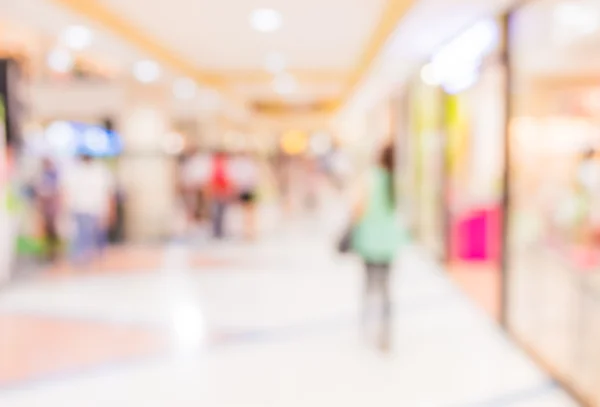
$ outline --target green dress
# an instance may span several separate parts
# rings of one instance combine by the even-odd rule
[[[375,264],[388,264],[392,262],[403,239],[403,234],[396,215],[394,206],[389,195],[390,174],[382,168],[377,168],[371,174],[368,189],[368,194],[365,211],[362,217],[355,226],[352,237],[352,248],[365,262]]]

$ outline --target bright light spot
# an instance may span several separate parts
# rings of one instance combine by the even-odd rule
[[[267,55],[265,64],[267,71],[268,71],[274,74],[278,74],[285,70],[286,66],[286,62],[284,56],[278,53],[271,53]]]
[[[177,155],[183,152],[185,145],[185,140],[183,136],[179,133],[175,132],[167,133],[163,146],[163,148],[166,154],[173,155]]]
[[[63,42],[65,46],[74,50],[82,50],[90,46],[93,40],[93,35],[92,31],[88,28],[84,26],[80,25],[75,25],[67,28],[63,33],[61,37]]]
[[[289,74],[281,74],[276,77],[273,82],[273,87],[276,93],[283,95],[288,95],[295,92],[298,88],[298,84],[293,76]]]
[[[452,77],[452,81],[448,81],[444,86],[445,91],[451,94],[456,94],[461,92],[471,87],[476,84],[479,77],[478,67],[474,67],[471,69],[466,68],[462,71],[457,73]]]
[[[281,27],[283,22],[281,14],[277,10],[270,9],[264,8],[266,9],[258,9],[253,11],[250,16],[250,22],[252,27],[256,30],[262,32],[272,32],[276,31]]]
[[[103,154],[110,150],[110,142],[105,131],[100,128],[96,127],[92,127],[85,130],[83,137],[85,147],[94,153],[99,154]]]
[[[199,308],[196,304],[188,303],[190,304],[179,304],[174,310],[172,317],[172,331],[176,344],[178,350],[184,353],[197,351],[202,347],[205,336],[205,327],[204,320]]]
[[[281,147],[284,153],[291,155],[297,155],[301,154],[305,152],[308,146],[308,138],[305,132],[297,130],[291,130],[284,134],[281,140]]]
[[[175,80],[173,84],[173,93],[176,98],[183,100],[190,100],[196,97],[197,91],[197,87],[196,82],[189,78],[180,78]]]
[[[45,132],[45,139],[51,149],[60,154],[69,154],[75,151],[77,147],[77,135],[73,126],[66,122],[62,121],[57,121],[48,126]]]
[[[421,78],[424,83],[431,86],[436,86],[440,84],[436,70],[434,65],[430,63],[430,64],[425,65],[421,70]]]
[[[133,74],[137,80],[143,83],[149,83],[154,82],[159,79],[161,73],[160,66],[155,61],[149,60],[141,60],[134,65]]]
[[[61,73],[66,73],[70,71],[73,67],[74,63],[74,59],[72,55],[68,50],[62,49],[55,49],[49,53],[47,61],[49,68],[56,72]]]
[[[451,93],[456,93],[466,89],[476,82],[483,61],[497,46],[499,42],[499,27],[493,20],[485,20],[476,24],[458,36],[432,58],[432,68],[426,72],[426,79],[433,79]]]

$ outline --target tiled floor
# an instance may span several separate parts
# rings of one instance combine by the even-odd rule
[[[458,261],[450,265],[450,275],[466,294],[489,314],[493,318],[499,321],[501,314],[501,303],[502,281],[501,272],[497,265],[489,263],[480,263],[458,262]]]
[[[356,325],[362,277],[354,260],[338,257],[332,251],[331,235],[317,222],[278,230],[258,243],[171,245],[151,264],[128,265],[120,272],[72,274],[50,279],[38,278],[11,287],[0,294],[0,406],[4,407],[209,406],[315,406],[439,407],[457,406],[571,407],[576,405],[564,392],[506,339],[494,323],[459,292],[426,256],[411,248],[405,251],[396,269],[394,284],[395,318],[393,353],[385,355],[367,346]]]

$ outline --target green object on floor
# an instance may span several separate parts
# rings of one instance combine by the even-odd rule
[[[19,236],[17,240],[17,251],[19,255],[30,256],[42,256],[46,254],[46,245],[43,239],[29,237],[23,236]]]

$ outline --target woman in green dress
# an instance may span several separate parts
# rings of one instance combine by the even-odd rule
[[[365,301],[363,311],[363,323],[367,324],[371,311],[371,300],[379,303],[378,312],[380,319],[378,337],[379,345],[382,350],[388,350],[390,346],[392,311],[390,288],[391,265],[398,250],[401,240],[401,230],[398,223],[396,213],[396,197],[394,185],[395,156],[393,147],[389,145],[381,151],[377,166],[369,171],[367,179],[355,204],[353,213],[354,225],[352,237],[352,250],[360,256],[365,266]]]

